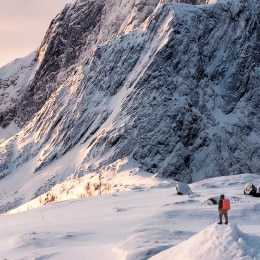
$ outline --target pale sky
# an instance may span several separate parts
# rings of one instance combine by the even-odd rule
[[[0,0],[0,67],[17,58],[23,57],[35,50],[39,47],[42,41],[52,19],[62,10],[66,3],[74,1],[72,0]]]

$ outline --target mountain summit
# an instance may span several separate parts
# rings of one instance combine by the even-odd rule
[[[0,182],[7,184],[11,178],[23,178],[21,186],[15,188],[21,192],[33,182],[38,184],[38,190],[33,190],[30,198],[17,198],[10,208],[43,193],[69,176],[80,176],[90,173],[97,173],[105,167],[124,158],[136,161],[143,170],[180,181],[191,182],[214,176],[245,173],[256,173],[260,171],[260,127],[260,95],[259,91],[260,73],[260,28],[260,3],[256,0],[222,0],[218,1],[194,0],[187,1],[141,0],[108,0],[90,1],[78,0],[67,5],[53,20],[39,49],[28,56],[0,68],[0,89],[1,93],[0,116],[1,133],[0,154]],[[10,195],[10,202],[15,197]]]

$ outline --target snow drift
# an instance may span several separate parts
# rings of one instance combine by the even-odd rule
[[[199,260],[197,259],[205,260],[210,259],[214,260],[218,260],[223,258],[228,259],[260,259],[259,247],[260,245],[259,238],[248,234],[243,233],[235,224],[224,225],[212,224],[197,234],[186,240],[182,242],[176,246],[165,251],[149,259],[152,260],[170,260],[174,259],[191,260]]]

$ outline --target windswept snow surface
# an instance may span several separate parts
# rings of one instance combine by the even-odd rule
[[[258,185],[260,181],[260,175],[244,174],[231,176],[208,179],[189,185],[194,194],[180,196],[176,194],[176,182],[158,180],[157,186],[136,188],[129,191],[119,192],[87,198],[63,201],[36,208],[32,210],[14,214],[9,213],[1,215],[0,230],[0,259],[60,259],[131,260],[151,259],[156,260],[174,260],[209,259],[213,260],[226,259],[230,260],[237,259],[252,260],[260,259],[260,231],[259,226],[260,198],[243,195],[243,190],[246,183],[250,182]],[[208,199],[213,198],[217,199],[222,192],[231,200],[231,209],[229,213],[230,225],[217,225],[218,218],[217,205],[213,205]]]

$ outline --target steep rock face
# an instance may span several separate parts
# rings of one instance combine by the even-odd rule
[[[259,106],[260,102],[259,87],[259,38],[260,4],[253,0],[244,1],[240,0],[221,1],[211,5],[198,5],[209,3],[205,1],[191,1],[187,4],[182,4],[189,1],[161,1],[121,1],[119,5],[114,1],[79,1],[66,7],[61,14],[54,19],[38,53],[38,64],[35,75],[19,100],[21,106],[17,106],[17,117],[19,125],[24,127],[21,132],[1,146],[1,177],[5,176],[18,167],[34,158],[37,162],[33,172],[38,172],[73,149],[79,147],[82,159],[78,166],[79,171],[88,172],[89,168],[103,166],[123,157],[131,157],[140,162],[147,170],[183,181],[188,182],[214,176],[248,172],[258,172],[260,168],[259,123]]]
[[[144,42],[149,43],[150,53],[149,62],[133,68],[134,73],[140,76],[136,79],[125,83],[126,87],[132,87],[131,91],[124,101],[122,110],[115,122],[123,122],[120,127],[116,127],[102,134],[90,151],[86,159],[96,157],[98,152],[102,150],[102,154],[109,153],[113,149],[113,153],[104,163],[112,161],[123,156],[131,155],[153,172],[159,171],[162,175],[171,176],[179,180],[188,181],[199,179],[203,176],[215,176],[246,172],[259,172],[259,164],[257,160],[259,156],[259,118],[258,114],[259,108],[259,64],[257,52],[259,48],[259,28],[255,27],[259,20],[259,5],[255,2],[239,2],[229,1],[211,6],[195,8],[188,7],[184,8],[170,4],[164,5],[154,14],[147,28],[147,37]],[[160,48],[151,50],[154,46],[149,37],[154,36],[157,40],[157,45],[164,29],[164,41]],[[142,49],[141,53],[145,53],[146,47],[133,46],[135,50]],[[159,24],[165,29],[159,28],[155,24]],[[128,115],[129,121],[124,120]],[[106,61],[102,60],[100,64]]]
[[[22,59],[18,59],[0,69],[0,127],[5,128],[15,119],[17,115],[17,111],[18,101],[22,95],[29,83],[31,78],[33,78],[35,69],[37,65],[36,53],[33,53]]]
[[[38,51],[33,58],[35,64],[37,63],[36,71],[30,66],[29,72],[33,71],[35,74],[31,81],[21,86],[24,91],[20,91],[21,98],[13,98],[10,105],[10,95],[5,99],[6,93],[2,95],[4,99],[2,104],[6,104],[4,111],[1,112],[0,119],[2,123],[2,128],[8,126],[11,121],[15,119],[16,123],[21,127],[25,125],[41,108],[52,94],[63,81],[84,59],[84,56],[89,56],[94,49],[101,43],[113,38],[119,33],[124,33],[137,27],[152,13],[159,0],[142,1],[122,1],[119,3],[115,1],[77,1],[72,5],[67,5],[61,13],[52,21],[44,39]],[[6,89],[7,85],[20,87],[21,84],[16,82],[18,73],[20,78],[26,78],[29,76],[23,74],[25,65],[19,70],[13,71],[13,74],[7,77],[4,75],[0,76],[0,87]],[[200,4],[207,4],[210,0],[177,0],[168,2],[185,3],[197,5]],[[108,13],[113,13],[113,19],[109,19]],[[126,11],[132,9],[131,15]],[[24,89],[26,85],[26,92]],[[123,30],[127,28],[127,31]]]
[[[41,108],[51,95],[63,81],[78,65],[80,60],[85,59],[80,56],[90,55],[93,50],[101,43],[111,39],[119,33],[126,33],[122,29],[132,30],[139,26],[153,11],[159,0],[147,1],[121,1],[120,4],[115,1],[98,1],[77,1],[72,5],[67,5],[61,13],[52,21],[44,39],[37,53],[33,54],[34,63],[37,64],[35,74],[31,81],[22,85],[16,82],[18,78],[28,78],[28,75],[24,74],[26,64],[22,64],[21,68],[12,72],[12,75],[1,75],[0,80],[0,87],[5,90],[8,86],[22,88],[23,91],[19,90],[19,98],[10,97],[6,92],[2,94],[3,99],[1,104],[5,104],[5,109],[1,113],[0,118],[2,127],[6,127],[14,119],[19,126],[24,126]],[[177,0],[173,2],[195,4],[206,4],[209,0]],[[108,15],[111,11],[114,15],[113,19],[109,19]],[[30,72],[35,70],[30,64],[28,71]],[[132,9],[131,16],[126,10]],[[118,31],[121,27],[121,32]],[[26,91],[23,90],[26,86]],[[12,66],[6,66],[7,68]]]
[[[101,42],[107,41],[116,36],[117,32],[127,15],[125,12],[115,12],[115,1],[107,1],[108,5],[106,6],[105,1],[77,1],[73,4],[67,5],[61,13],[53,20],[43,41],[39,50],[38,59],[41,61],[34,78],[27,88],[20,100],[17,113],[17,117],[21,126],[25,125],[33,116],[43,106],[50,96],[70,73],[75,70],[75,67],[79,66],[83,59],[82,55],[90,55],[94,48]],[[114,21],[109,21],[107,13],[109,11],[115,13]],[[127,1],[122,1],[116,8],[128,5]],[[109,27],[110,31],[106,31]]]

